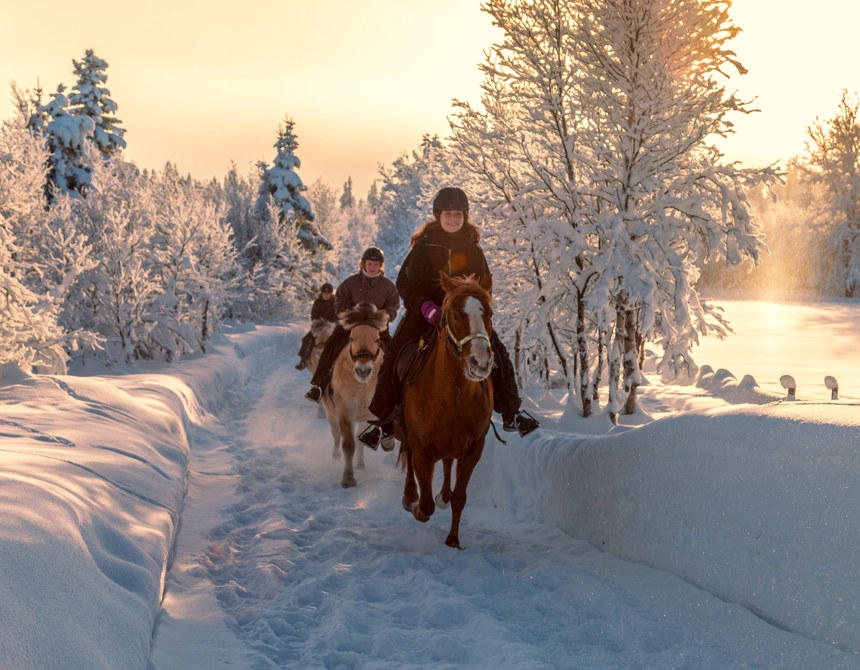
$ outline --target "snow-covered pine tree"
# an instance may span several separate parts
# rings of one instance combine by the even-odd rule
[[[113,156],[127,146],[124,138],[125,130],[119,125],[121,121],[114,116],[117,110],[117,103],[110,98],[110,90],[106,87],[108,63],[94,55],[93,49],[88,49],[81,61],[73,60],[74,72],[77,79],[69,95],[69,112],[74,115],[90,118],[93,123],[92,142],[103,156]]]
[[[44,106],[42,111],[47,122],[44,132],[45,140],[49,154],[48,162],[49,166],[45,188],[49,201],[53,199],[55,193],[76,196],[82,194],[90,183],[92,168],[89,154],[92,150],[90,141],[94,131],[94,123],[89,117],[70,114],[69,101],[64,92],[66,87],[60,84],[48,103]]]
[[[292,226],[301,245],[308,253],[314,254],[321,250],[331,249],[331,245],[319,232],[314,224],[314,216],[310,203],[303,194],[306,188],[296,171],[300,168],[301,162],[294,152],[298,147],[297,137],[294,132],[295,122],[286,116],[283,126],[279,126],[278,136],[275,144],[276,154],[273,165],[263,169],[258,201],[259,206],[257,210],[264,219],[268,214],[268,197],[272,198],[277,206],[277,215],[280,221]]]
[[[353,188],[352,179],[350,176],[344,184],[342,194],[339,201],[341,209],[348,209],[355,206],[356,202],[353,193]]]
[[[825,288],[828,293],[845,297],[854,297],[860,294],[860,118],[858,112],[860,105],[856,97],[844,90],[835,116],[823,122],[818,119],[807,129],[806,154],[801,162],[805,177],[813,187],[818,187],[823,196],[816,199],[815,208],[818,223],[826,236],[826,246],[820,261],[827,268]]]

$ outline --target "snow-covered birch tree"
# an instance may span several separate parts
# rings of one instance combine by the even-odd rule
[[[458,144],[486,186],[488,208],[508,248],[517,248],[517,276],[534,306],[522,316],[525,346],[550,343],[567,379],[573,381],[586,416],[600,380],[608,376],[610,413],[634,410],[641,348],[647,338],[663,347],[662,366],[693,373],[690,351],[699,334],[722,324],[698,298],[694,287],[699,259],[722,257],[728,264],[755,263],[763,244],[750,216],[744,188],[775,177],[771,171],[742,170],[724,163],[712,140],[731,131],[730,113],[751,112],[747,104],[727,92],[721,80],[729,68],[745,71],[727,44],[738,31],[728,15],[728,2],[717,0],[491,0],[485,7],[506,35],[485,62],[484,111],[478,111],[461,102],[454,131]],[[552,337],[536,337],[531,327],[552,327]],[[618,396],[615,380],[623,377],[627,397]]]
[[[824,289],[829,293],[845,297],[854,297],[860,294],[860,118],[858,114],[860,107],[856,97],[844,90],[836,114],[826,121],[816,120],[807,130],[808,137],[805,156],[801,163],[806,177],[812,185],[818,187],[823,196],[816,199],[815,208],[821,228],[826,236],[826,246],[820,262],[826,267]]]

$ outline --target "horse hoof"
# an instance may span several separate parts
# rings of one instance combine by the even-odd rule
[[[341,488],[348,488],[357,486],[357,482],[355,478],[350,478],[344,477],[341,482]]]
[[[434,497],[437,508],[442,509],[447,509],[450,503],[444,501],[441,492]]]
[[[445,540],[445,545],[459,550],[463,550],[463,547],[459,543],[458,537],[450,535]]]
[[[402,505],[404,510],[410,513],[412,513],[414,508],[417,503],[409,503],[404,497],[402,500]]]

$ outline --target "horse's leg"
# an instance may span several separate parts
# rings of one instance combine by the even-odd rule
[[[412,460],[411,449],[408,448],[403,451],[402,456],[405,460],[405,468],[406,472],[402,504],[405,510],[412,513],[413,509],[417,504],[418,498],[418,493]]]
[[[428,520],[435,510],[435,506],[433,498],[432,485],[434,464],[431,459],[427,457],[425,450],[416,450],[413,454],[413,463],[420,494],[418,504],[412,507],[413,516],[419,521],[424,522]]]
[[[443,459],[443,483],[440,492],[436,495],[435,500],[436,506],[440,509],[447,509],[450,503],[452,495],[451,482],[451,476],[453,457],[447,457]]]
[[[470,450],[467,458],[457,460],[456,482],[452,494],[452,516],[450,532],[445,541],[446,546],[462,549],[459,542],[459,527],[461,515],[466,503],[467,497],[466,489],[473,471],[481,455],[482,449],[482,444],[474,444]]]
[[[340,427],[342,438],[342,447],[344,458],[344,469],[341,484],[342,488],[347,488],[356,486],[357,482],[354,475],[353,460],[355,449],[355,438],[353,430],[353,425],[350,417],[343,415],[340,419]]]
[[[364,470],[366,466],[365,465],[364,455],[365,451],[363,443],[358,442],[355,447],[357,456],[356,463],[356,469]],[[369,425],[366,421],[362,421],[358,423],[362,428],[356,432],[359,434]]]
[[[339,422],[333,407],[326,404],[326,410],[332,436],[333,440],[333,444],[332,459],[335,460],[339,459],[341,454],[341,440],[342,436]]]

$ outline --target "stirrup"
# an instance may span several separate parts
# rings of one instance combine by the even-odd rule
[[[520,437],[524,437],[537,429],[540,425],[539,421],[528,412],[524,410],[518,412],[515,418],[515,422],[516,430]]]
[[[376,450],[380,444],[381,432],[381,428],[375,425],[370,425],[362,431],[358,436],[359,441],[370,449]]]

